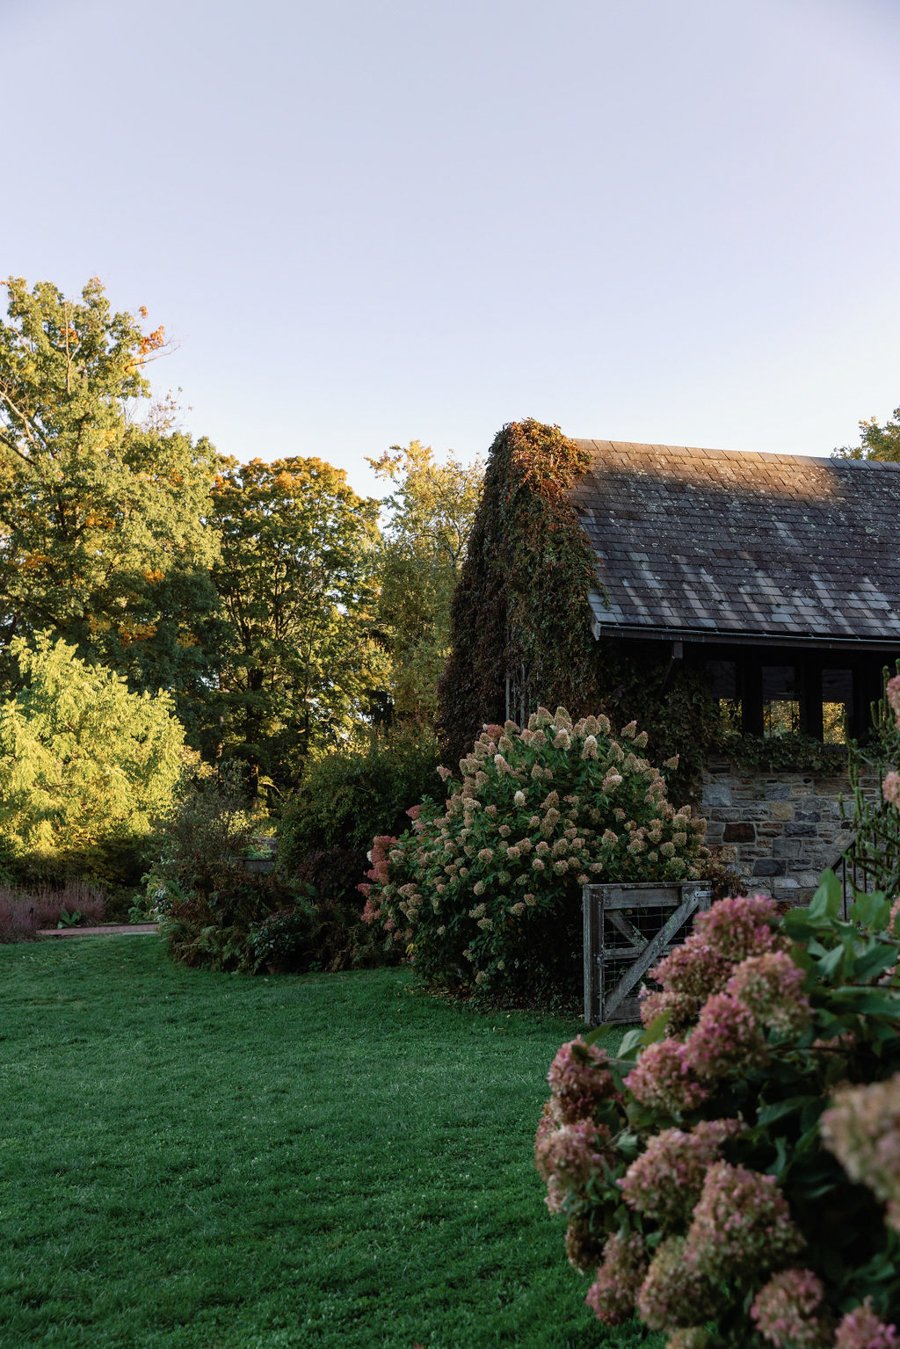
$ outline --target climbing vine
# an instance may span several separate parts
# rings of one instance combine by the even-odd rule
[[[469,550],[452,608],[452,652],[440,688],[442,727],[449,763],[460,759],[484,723],[503,722],[508,715],[521,724],[539,703],[568,706],[576,717],[604,712],[620,724],[634,719],[647,728],[656,757],[680,754],[682,766],[672,786],[676,794],[696,795],[700,765],[719,728],[714,708],[701,675],[654,653],[648,643],[632,654],[625,643],[595,641],[587,593],[601,589],[593,553],[570,500],[570,489],[589,466],[589,452],[554,428],[531,419],[503,427],[492,446]]]
[[[587,466],[587,455],[557,429],[529,420],[504,426],[491,447],[482,497],[451,613],[452,653],[440,686],[442,728],[452,761],[464,754],[483,723],[506,720],[507,676],[516,678],[519,698],[530,709],[541,697],[565,705],[581,701],[576,694],[594,658],[587,593],[594,582],[593,556],[566,493]]]

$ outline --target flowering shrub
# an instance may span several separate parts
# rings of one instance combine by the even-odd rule
[[[616,1060],[581,1037],[560,1049],[548,1073],[551,1094],[536,1134],[535,1161],[547,1188],[547,1208],[567,1219],[566,1254],[575,1267],[594,1276],[586,1300],[601,1321],[613,1326],[636,1315],[651,1329],[666,1332],[671,1349],[719,1345],[865,1349],[900,1344],[900,900],[892,907],[883,894],[857,896],[849,921],[840,920],[841,890],[828,872],[811,905],[779,916],[773,901],[762,896],[722,900],[696,918],[692,935],[652,971],[659,987],[642,998],[642,1027],[626,1034]]]
[[[419,972],[431,983],[495,994],[530,989],[568,955],[580,960],[580,888],[590,881],[678,881],[699,875],[708,855],[702,844],[705,821],[668,803],[664,775],[643,754],[648,738],[631,722],[616,736],[605,716],[585,718],[574,724],[563,707],[553,714],[541,707],[523,730],[513,722],[485,727],[469,755],[461,761],[462,781],[449,783],[450,793],[442,808],[428,801],[412,809],[413,827],[398,839],[377,839],[372,854],[364,919],[382,924],[389,943],[400,943]]]

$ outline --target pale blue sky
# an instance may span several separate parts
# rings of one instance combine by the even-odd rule
[[[153,369],[157,390],[182,386],[186,427],[241,457],[314,453],[346,468],[358,490],[374,490],[362,457],[416,437],[467,458],[485,451],[502,423],[532,414],[576,435],[818,454],[856,438],[859,417],[886,417],[900,401],[900,4],[890,0],[364,0],[155,1],[139,6],[104,0],[0,0],[4,138],[0,273],[53,281],[72,294],[97,273],[118,308],[149,307],[151,324],[164,323],[179,349]]]

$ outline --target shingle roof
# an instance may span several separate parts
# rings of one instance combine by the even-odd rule
[[[591,466],[572,491],[572,501],[597,557],[598,588],[590,600],[599,629],[641,636],[663,635],[732,640],[764,637],[781,640],[893,645],[900,641],[900,464],[591,440],[577,442],[591,453]]]

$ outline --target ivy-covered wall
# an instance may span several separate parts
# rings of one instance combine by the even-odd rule
[[[590,674],[594,654],[587,594],[593,580],[593,557],[566,495],[578,475],[587,467],[587,455],[557,429],[530,420],[505,426],[494,440],[487,463],[483,493],[451,614],[452,653],[440,685],[441,723],[450,758],[454,761],[466,752],[483,723],[505,720],[507,674],[515,677],[517,701],[559,703],[580,711],[579,694]]]
[[[481,725],[511,717],[519,722],[540,703],[552,708],[562,704],[576,717],[604,711],[619,725],[634,719],[649,733],[655,762],[680,753],[683,767],[669,780],[673,798],[699,797],[700,769],[707,745],[719,734],[716,713],[700,673],[672,660],[665,645],[594,640],[587,594],[598,587],[594,556],[569,499],[569,490],[589,465],[587,452],[555,427],[529,420],[504,426],[491,447],[482,498],[452,612],[452,652],[440,688],[442,730],[449,763],[466,753]]]

